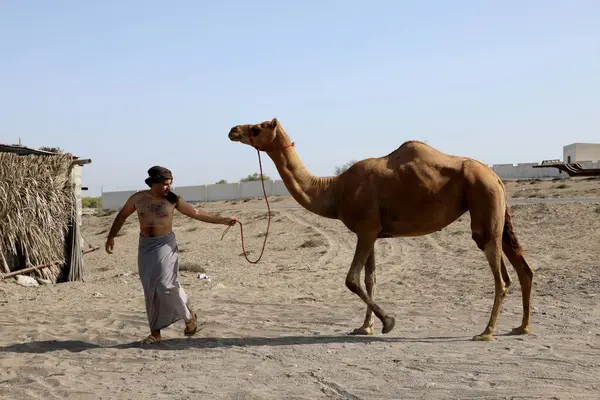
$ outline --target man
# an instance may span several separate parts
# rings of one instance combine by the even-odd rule
[[[194,208],[182,198],[171,191],[173,179],[171,171],[161,166],[153,166],[148,171],[149,176],[145,181],[150,189],[133,194],[116,216],[107,238],[105,246],[107,253],[112,254],[114,243],[114,239],[128,217],[136,210],[139,218],[140,230],[138,252],[138,266],[139,276],[143,287],[148,321],[151,334],[140,342],[148,345],[161,340],[161,330],[182,318],[185,322],[184,334],[193,335],[197,329],[197,316],[190,307],[188,297],[179,282],[179,265],[178,248],[172,226],[173,215],[175,209],[187,216],[200,221],[217,224],[234,225],[238,219],[234,217],[219,217]]]

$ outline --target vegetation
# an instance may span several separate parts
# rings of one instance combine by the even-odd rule
[[[348,162],[341,166],[336,166],[335,169],[335,175],[340,175],[358,161],[355,160],[352,160]]]
[[[243,178],[239,181],[241,182],[260,181],[261,179],[261,177],[259,173],[255,173],[251,175],[249,175],[245,178]],[[266,181],[271,179],[269,176],[265,175],[263,175],[263,179]]]
[[[45,146],[40,146],[38,150],[50,152],[63,154],[64,152],[61,148],[57,147]]]
[[[90,208],[97,209],[101,208],[101,198],[99,197],[83,197],[82,200],[82,207],[85,208]]]
[[[218,184],[226,184],[228,183],[227,180],[223,179],[220,180],[215,183]]]
[[[189,262],[185,262],[179,265],[180,272],[181,271],[183,271],[197,273],[206,273],[206,269],[201,265],[197,263]]]

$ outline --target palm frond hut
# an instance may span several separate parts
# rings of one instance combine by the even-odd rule
[[[83,255],[81,231],[81,167],[91,160],[81,160],[74,155],[29,148],[19,145],[0,145],[0,270],[4,277],[28,271],[31,276],[55,283],[61,282],[83,280]]]

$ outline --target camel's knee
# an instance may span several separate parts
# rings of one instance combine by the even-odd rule
[[[533,271],[527,263],[522,258],[521,267],[521,274],[523,274],[526,279],[526,281],[524,281],[530,285],[531,285],[533,279],[534,273]]]
[[[372,274],[366,273],[364,279],[365,285],[372,286],[374,286],[376,283],[376,278],[375,274]]]
[[[512,285],[512,281],[510,277],[508,276],[502,278],[505,285],[506,290],[508,291],[509,287]]]
[[[360,289],[360,280],[353,275],[348,275],[345,283],[347,288],[351,291],[356,294],[358,294]]]
[[[512,281],[509,274],[508,273],[504,260],[502,260],[501,265],[501,275],[507,287],[509,287],[512,283]]]
[[[508,286],[505,284],[501,286],[499,295],[500,295],[501,298],[504,298],[507,294],[508,290]]]
[[[508,291],[509,284],[506,283],[501,274],[496,275],[496,273],[494,277],[495,283],[495,288],[496,294],[503,298],[505,297]]]

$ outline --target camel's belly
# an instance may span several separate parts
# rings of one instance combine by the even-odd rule
[[[466,210],[447,210],[443,213],[435,212],[427,214],[422,214],[404,215],[396,217],[388,216],[383,216],[381,223],[382,229],[379,237],[383,238],[396,237],[410,237],[427,235],[441,230],[458,219]]]
[[[443,225],[442,227],[422,226],[424,227],[408,227],[402,223],[389,223],[384,226],[379,236],[381,238],[404,237],[411,237],[427,235],[443,229]]]

